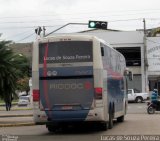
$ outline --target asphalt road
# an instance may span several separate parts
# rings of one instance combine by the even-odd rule
[[[0,111],[0,115],[21,115],[28,114],[26,115],[31,114],[33,114],[33,110],[25,110],[29,107],[21,107],[13,106],[15,107],[10,110],[12,111],[5,111],[4,107],[2,108],[1,106]],[[142,113],[145,114],[143,113],[147,113],[146,107],[147,109],[147,103],[143,102],[145,103],[128,103],[128,108],[127,113],[135,113],[133,114],[140,113],[138,114]],[[19,108],[22,110],[14,110],[18,108]]]
[[[130,114],[147,114],[147,103],[145,102],[141,103],[128,103],[128,108],[127,113]]]
[[[66,130],[60,130],[55,133],[49,133],[45,126],[45,125],[32,126],[12,127],[2,127],[0,130],[0,140],[5,138],[8,137],[16,138],[17,140],[14,141],[67,141],[100,141],[106,138],[103,137],[116,137],[113,135],[119,135],[120,137],[126,135],[126,136],[131,135],[159,135],[160,124],[160,116],[159,114],[149,115],[146,113],[146,103],[139,103],[137,104],[133,103],[129,103],[128,108],[128,112],[123,123],[117,123],[115,120],[113,129],[112,129],[105,131],[101,131],[94,127],[92,127],[70,128]]]
[[[4,110],[0,111],[0,124],[4,124],[4,123],[8,124],[16,122],[18,123],[33,122],[33,117],[31,115],[33,114],[33,110],[13,110],[13,109],[10,111],[6,111]],[[146,107],[147,109],[147,107],[146,103],[129,103],[128,106],[127,114],[146,114],[147,112]],[[22,116],[25,115],[27,116]],[[19,116],[21,117],[18,117]]]
[[[101,131],[97,129],[94,129],[90,127],[84,127],[79,129],[73,128],[66,130],[59,131],[55,133],[49,133],[45,126],[43,125],[36,126],[10,127],[1,128],[0,133],[2,135],[11,135],[19,138],[18,141],[54,141],[100,141],[103,136],[124,135],[159,135],[160,124],[156,124],[160,122],[160,116],[157,114],[153,115],[143,114],[127,114],[126,118],[124,122],[125,123],[120,123],[114,122],[114,128],[106,131]]]

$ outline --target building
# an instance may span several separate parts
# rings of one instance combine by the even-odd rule
[[[156,90],[157,88],[160,95],[160,37],[147,37],[147,52],[148,66],[148,70],[147,72],[149,84],[149,89],[152,90],[156,88]]]
[[[134,76],[134,80],[131,82],[129,82],[129,88],[137,89],[138,90],[142,92],[147,92],[151,91],[155,88],[159,90],[159,94],[160,92],[160,42],[160,37],[150,37],[144,38],[144,32],[142,31],[114,31],[95,29],[97,30],[90,30],[81,32],[81,34],[94,35],[104,40],[109,43],[117,50],[123,54],[126,59],[126,64],[129,69],[133,72]],[[143,43],[145,42],[146,44]],[[145,54],[146,51],[146,56]]]

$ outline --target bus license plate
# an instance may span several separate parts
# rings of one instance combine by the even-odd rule
[[[74,108],[71,106],[64,106],[63,105],[62,110],[70,110]]]

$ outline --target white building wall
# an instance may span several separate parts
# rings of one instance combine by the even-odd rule
[[[154,74],[159,75],[160,75],[160,37],[148,37],[147,40],[147,52],[148,68],[148,74],[151,75],[156,75]]]
[[[95,30],[91,31],[83,32],[83,34],[92,35],[94,35],[100,38],[105,40],[107,43],[107,41],[111,44],[115,44],[113,45],[119,44],[117,45],[124,44],[143,44],[143,37],[144,35],[142,31],[111,31],[101,32],[101,30]]]

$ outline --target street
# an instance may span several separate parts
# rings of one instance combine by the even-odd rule
[[[91,128],[71,129],[66,131],[66,130],[55,133],[49,133],[45,127],[44,125],[35,126],[11,127],[2,128],[0,132],[1,135],[5,135],[4,134],[17,136],[19,137],[19,141],[28,141],[26,140],[33,141],[39,141],[48,140],[48,141],[53,139],[57,141],[57,140],[62,141],[83,141],[81,140],[88,141],[100,141],[101,136],[106,135],[159,135],[160,124],[156,123],[160,121],[159,115],[158,114],[154,115],[140,114],[128,114],[124,123],[116,123],[115,121],[113,129],[105,131],[93,130],[89,129]]]
[[[82,127],[78,129],[77,128],[73,128],[65,130],[58,131],[55,133],[49,133],[45,126],[45,125],[28,126],[14,127],[2,127],[0,131],[1,136],[2,135],[13,135],[14,137],[18,137],[18,141],[44,141],[44,140],[48,141],[52,140],[61,141],[87,141],[98,141],[102,140],[104,136],[110,135],[159,135],[160,124],[156,124],[160,122],[160,116],[158,113],[153,115],[148,115],[146,112],[146,103],[129,103],[128,108],[128,113],[125,118],[125,121],[122,123],[117,123],[115,120],[113,129],[112,129],[105,131],[101,131],[95,128],[87,127]],[[31,118],[33,117],[29,117],[27,118]]]
[[[135,103],[132,102],[128,103],[128,108],[127,113],[130,114],[147,114],[147,103],[146,102],[140,103]]]

